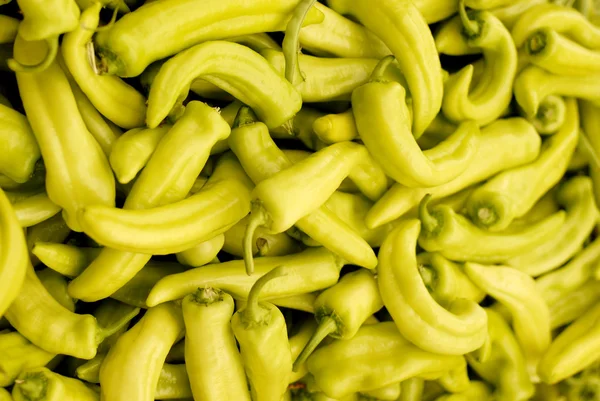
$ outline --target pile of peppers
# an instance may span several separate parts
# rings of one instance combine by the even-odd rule
[[[0,401],[600,401],[600,1],[591,0],[0,0]]]

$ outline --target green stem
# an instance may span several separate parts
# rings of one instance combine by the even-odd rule
[[[113,11],[111,18],[111,19],[107,25],[100,27],[96,27],[95,30],[96,33],[108,30],[109,29],[114,25],[117,19],[118,11],[119,13],[119,8],[115,8]]]
[[[295,9],[291,18],[287,25],[282,45],[285,62],[285,77],[292,85],[296,85],[297,72],[300,69],[298,59],[299,47],[298,43],[300,30],[309,11],[316,2],[316,0],[302,0]]]
[[[468,36],[471,37],[479,35],[480,31],[480,25],[475,21],[470,19],[467,12],[465,7],[464,0],[459,0],[459,15],[465,31]]]
[[[537,31],[531,35],[527,41],[527,50],[529,54],[534,55],[538,54],[544,51],[547,45],[548,41],[548,37],[546,31],[542,29]]]
[[[428,209],[429,204],[432,199],[432,195],[427,193],[422,200],[419,205],[419,219],[420,219],[424,229],[429,232],[433,232],[437,228],[439,224],[438,220],[431,215]]]
[[[16,380],[15,385],[25,398],[31,401],[35,401],[45,399],[47,395],[48,385],[48,379],[44,373],[45,372],[32,372],[26,374],[23,378]]]
[[[44,59],[37,64],[33,65],[26,65],[22,64],[15,59],[11,59],[7,60],[8,67],[12,70],[16,72],[35,73],[43,71],[50,66],[55,59],[57,54],[59,45],[58,40],[58,36],[54,36],[46,40],[48,46],[48,50]]]
[[[272,280],[287,275],[290,268],[285,266],[278,266],[257,280],[252,287],[249,293],[246,306],[240,313],[243,321],[252,324],[257,324],[263,320],[264,315],[259,304],[260,293],[266,284]]]
[[[232,129],[255,123],[258,119],[256,115],[250,107],[243,105],[238,111],[234,120],[232,127]]]
[[[305,363],[308,358],[321,342],[329,335],[336,332],[338,329],[335,319],[330,316],[326,316],[320,321],[318,326],[308,342],[303,349],[299,355],[296,359],[293,365],[293,371],[297,372],[301,365]]]
[[[196,303],[203,305],[209,305],[223,300],[223,296],[224,292],[218,288],[208,287],[203,288],[198,288],[196,292],[194,292],[192,296],[192,300]]]
[[[370,82],[380,82],[384,81],[383,75],[389,66],[395,59],[395,58],[392,54],[381,59],[376,66],[372,72],[370,78]]]
[[[252,275],[254,271],[253,248],[253,242],[254,234],[257,228],[264,225],[268,221],[266,213],[268,213],[259,205],[254,205],[247,225],[243,241],[243,248],[246,271],[247,275]]]

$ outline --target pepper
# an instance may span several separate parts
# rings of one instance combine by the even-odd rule
[[[306,318],[295,333],[289,333],[289,342],[292,356],[292,360],[296,360],[311,338],[317,328],[317,324],[315,320]],[[308,372],[305,362],[297,366],[295,371],[293,370],[290,377],[290,384],[294,383],[307,376]]]
[[[295,139],[299,140],[309,149],[315,151],[325,147],[324,143],[320,141],[318,137],[314,133],[312,126],[313,122],[318,118],[326,114],[315,109],[308,107],[303,107],[294,117],[294,118],[283,125],[269,130],[272,138],[289,139]],[[247,121],[249,124],[251,121]]]
[[[443,89],[442,70],[431,32],[419,10],[410,0],[396,0],[374,4],[367,0],[328,0],[327,4],[334,10],[343,15],[351,15],[381,39],[391,51],[399,63],[400,69],[405,75],[413,101],[413,113],[412,130],[416,137],[420,136],[433,119],[440,109],[443,96]],[[355,108],[355,116],[364,114]],[[395,103],[403,102],[403,95]]]
[[[67,277],[77,277],[91,262],[100,252],[102,248],[87,248],[77,247],[73,245],[40,241],[35,243],[32,249],[32,253],[46,266],[55,271]]]
[[[379,287],[384,304],[392,316],[400,332],[405,338],[426,351],[450,355],[461,355],[475,350],[483,345],[486,335],[486,317],[484,311],[474,302],[456,295],[450,300],[437,300],[433,299],[419,273],[415,249],[421,225],[418,220],[412,219],[401,222],[389,235],[382,245],[379,252],[378,281]]]
[[[68,295],[67,290],[67,286],[68,284],[65,277],[56,272],[51,269],[46,268],[37,272],[36,273],[40,281],[49,294],[65,308],[71,312],[75,312],[75,300]]]
[[[541,140],[532,125],[522,118],[509,118],[497,120],[482,129],[477,136],[477,151],[468,168],[456,178],[444,184],[433,187],[418,187],[412,188],[397,183],[393,185],[373,207],[367,214],[365,220],[367,227],[374,228],[390,222],[416,208],[426,194],[431,193],[433,199],[438,199],[452,194],[495,175],[499,172],[533,162],[538,156],[540,152]]]
[[[90,388],[79,380],[67,377],[51,371],[44,367],[24,370],[18,378],[12,392],[13,400],[18,401],[100,401],[100,396],[94,389]]]
[[[200,102],[192,101],[187,106],[184,114],[164,137],[134,184],[124,204],[125,209],[145,209],[176,202],[186,197],[209,157],[210,150],[218,140],[227,138],[230,132],[229,127],[216,110]],[[69,284],[69,291],[75,298],[87,301],[98,300],[109,296],[117,290],[135,275],[150,260],[150,255],[127,252],[105,248],[86,270]],[[165,169],[164,165],[169,165],[170,169]]]
[[[455,212],[449,206],[442,204],[436,206],[429,212],[428,207],[431,198],[428,194],[420,204],[419,213],[423,228],[419,238],[419,245],[429,252],[439,252],[448,259],[458,261],[469,261],[485,263],[501,263],[551,239],[563,228],[566,216],[565,211],[560,211],[535,224],[515,232],[491,232],[482,230],[469,221],[466,217]]]
[[[123,184],[131,182],[147,163],[151,157],[161,140],[172,127],[169,125],[163,125],[153,129],[135,128],[126,132],[115,141],[110,152],[109,158],[110,164],[119,182]]]
[[[593,229],[599,214],[593,196],[592,182],[590,178],[581,176],[573,178],[562,185],[556,194],[558,203],[566,209],[566,215],[565,222],[561,228],[559,233],[543,243],[507,260],[507,265],[518,269],[532,276],[537,276],[560,267],[582,248]]]
[[[46,168],[46,188],[50,200],[63,209],[63,214],[70,228],[80,232],[80,227],[77,221],[77,212],[81,207],[91,204],[101,204],[114,207],[115,197],[115,182],[107,160],[99,145],[87,129],[79,111],[67,79],[56,60],[45,71],[36,73],[17,72],[17,80],[24,107],[42,154]],[[19,60],[29,60],[40,54],[35,42],[25,42],[18,38],[15,44],[15,57]]]
[[[337,257],[325,248],[310,248],[300,253],[276,257],[261,257],[256,259],[256,269],[255,274],[248,276],[245,272],[244,260],[237,260],[190,269],[183,273],[169,275],[158,281],[150,293],[146,302],[150,306],[154,306],[160,303],[181,298],[199,288],[209,286],[218,288],[230,294],[237,299],[246,299],[253,284],[262,276],[281,264],[285,266],[291,271],[295,269],[295,273],[277,279],[263,289],[261,297],[267,300],[312,292],[330,287],[338,281],[340,271],[344,263]],[[302,282],[293,280],[291,276],[303,278]]]
[[[473,191],[467,205],[467,211],[469,216],[474,223],[489,230],[501,230],[507,227],[513,219],[524,215],[543,195],[561,179],[565,172],[569,161],[577,145],[579,120],[576,102],[572,99],[566,99],[567,111],[565,122],[557,133],[553,135],[544,143],[539,157],[529,164],[503,171]]]
[[[396,82],[382,80],[381,73],[393,58],[384,58],[373,73],[370,81],[352,92],[352,107],[357,127],[361,137],[371,154],[377,155],[378,161],[389,176],[398,182],[408,186],[430,186],[437,185],[450,181],[466,170],[475,154],[478,128],[473,121],[463,122],[448,139],[433,149],[422,152],[415,140],[411,131],[409,114],[405,100],[405,92],[402,86]]]
[[[360,400],[382,400],[397,401],[401,393],[401,387],[400,383],[394,383],[375,390],[359,393]]]
[[[507,29],[512,30],[512,29],[521,15],[531,8],[540,4],[545,4],[548,0],[517,0],[511,4],[507,4],[503,6],[495,7],[487,10],[496,16],[507,28]]]
[[[484,308],[487,315],[489,339],[491,343],[491,353],[487,361],[480,361],[472,354],[465,355],[470,367],[483,379],[494,386],[494,399],[501,401],[521,401],[530,399],[534,393],[535,389],[530,379],[526,368],[524,355],[511,328],[500,314],[489,308]]]
[[[121,13],[127,13],[131,12],[131,11],[126,1],[122,0],[76,0],[79,7],[82,11],[84,11],[95,4],[96,2],[100,2],[103,7],[107,7],[117,11]]]
[[[584,133],[590,144],[593,151],[596,155],[600,154],[600,142],[598,134],[600,131],[600,107],[596,106],[590,102],[586,101],[579,101],[581,123]],[[600,167],[591,162],[589,170],[589,174],[593,181],[594,195],[597,205],[600,204]]]
[[[17,332],[13,331],[11,332],[4,332],[0,333],[0,387],[6,387],[12,385],[20,372],[30,368],[46,366],[57,355],[46,351],[36,346]]]
[[[300,72],[300,66],[298,54],[300,53],[299,42],[299,34],[305,19],[308,13],[317,1],[315,0],[300,0],[292,12],[292,15],[286,26],[282,46],[285,58],[285,71],[284,76],[292,85],[296,86],[304,81],[305,79]]]
[[[0,15],[0,44],[13,43],[17,35],[18,30],[20,22],[18,19],[10,17],[5,15]]]
[[[436,401],[487,401],[491,399],[492,393],[487,384],[482,381],[469,381],[469,387],[463,392],[452,394],[446,395],[436,398]]]
[[[0,400],[3,401],[13,401],[13,399],[10,393],[4,388],[0,388]]]
[[[339,114],[329,114],[315,120],[312,127],[314,132],[324,143],[329,144],[345,141],[350,141],[359,138],[359,134],[356,125],[352,109],[351,108],[344,112]]]
[[[113,400],[153,400],[161,369],[169,350],[183,335],[185,328],[182,313],[180,308],[171,303],[166,303],[149,309],[139,322],[119,338],[115,344],[111,347],[100,369],[100,379],[102,398]],[[137,383],[136,386],[123,386],[127,383]],[[144,369],[136,368],[143,365]]]
[[[16,215],[21,227],[29,227],[40,223],[50,218],[60,212],[61,208],[51,201],[46,193],[43,192],[12,203],[13,210]]]
[[[16,182],[23,183],[27,181],[33,173],[36,162],[40,157],[40,150],[28,121],[25,116],[9,107],[4,105],[0,105],[0,127],[2,127],[0,133],[0,149],[5,156],[0,162],[0,172]]]
[[[442,106],[442,110],[445,116],[452,121],[457,122],[468,120],[474,120],[480,125],[486,125],[501,116],[512,99],[512,83],[515,77],[517,69],[517,52],[509,32],[500,21],[491,13],[484,11],[472,11],[468,13],[464,7],[464,1],[459,8],[459,16],[454,18],[462,21],[462,30],[458,36],[463,43],[461,46],[483,53],[484,69],[479,80],[473,84],[473,65],[469,64],[456,73],[450,75],[449,79],[444,83],[444,96]],[[468,51],[458,55],[474,53]],[[456,22],[453,26],[460,27]]]
[[[556,133],[565,122],[566,114],[566,106],[565,101],[561,96],[549,95],[541,101],[537,113],[533,116],[524,116],[532,123],[536,130],[541,135],[548,135]]]
[[[0,295],[0,317],[5,314],[15,299],[19,297],[19,293],[25,279],[27,269],[30,264],[27,252],[27,246],[24,235],[16,215],[9,201],[4,192],[0,189],[0,248],[2,251],[0,255]]]
[[[185,297],[182,306],[186,331],[185,354],[185,366],[191,379],[193,397],[200,400],[231,400],[250,401],[250,396],[242,359],[236,345],[230,321],[234,311],[234,301],[231,296],[216,288],[205,287]]]
[[[536,287],[535,281],[528,275],[515,269],[504,266],[488,266],[471,263],[465,263],[465,272],[470,279],[483,290],[507,308],[512,316],[512,325],[517,339],[526,358],[526,368],[532,381],[537,383],[539,379],[536,370],[541,357],[548,348],[551,340],[550,325],[550,318],[548,308],[541,294]]]
[[[397,401],[420,401],[424,399],[423,397],[424,383],[423,379],[417,378],[411,378],[401,382],[401,394]]]
[[[577,319],[600,300],[600,283],[595,280],[591,280],[576,288],[563,294],[561,298],[548,305],[550,313],[550,326],[552,330],[568,324]]]
[[[218,253],[222,248],[226,237],[222,234],[219,234],[214,237],[176,254],[177,261],[184,265],[195,267],[199,267],[214,261]]]
[[[353,393],[373,390],[414,377],[425,376],[429,379],[439,378],[449,370],[461,365],[464,361],[463,356],[434,354],[423,350],[412,344],[401,335],[393,322],[384,322],[361,327],[353,338],[348,340],[337,340],[316,350],[307,361],[308,370],[314,376],[316,383],[326,395],[335,398],[341,398]]]
[[[321,293],[315,301],[315,317],[319,325],[306,345],[294,362],[293,370],[297,371],[304,363],[311,354],[327,336],[342,339],[349,339],[353,337],[364,322],[368,318],[383,307],[383,303],[377,287],[377,282],[372,273],[367,270],[362,269],[343,276],[337,284]]]
[[[33,248],[37,242],[47,242],[60,243],[64,241],[71,231],[60,214],[58,214],[53,217],[27,229],[26,241],[29,252],[29,257],[33,266],[39,265],[40,261],[37,256],[32,253]]]
[[[101,67],[109,73],[125,77],[133,77],[139,75],[148,65],[157,60],[165,58],[197,44],[203,42],[241,35],[284,30],[293,10],[297,4],[298,0],[258,1],[249,3],[237,0],[212,0],[200,8],[196,7],[195,0],[188,0],[174,4],[159,2],[149,3],[126,15],[114,24],[111,29],[99,33],[96,37],[97,50],[101,59]],[[306,25],[323,21],[322,13],[314,9],[309,12],[305,21]],[[197,26],[202,26],[203,30],[198,30]]]
[[[253,285],[248,296],[248,301],[246,306],[234,314],[231,320],[231,326],[236,339],[240,347],[240,352],[244,367],[247,374],[253,400],[260,401],[280,401],[287,389],[292,371],[292,362],[291,349],[288,341],[286,325],[283,315],[275,305],[265,302],[259,302],[260,293],[267,283],[271,283],[275,279],[293,275],[292,268],[282,265],[272,270],[257,280]]]

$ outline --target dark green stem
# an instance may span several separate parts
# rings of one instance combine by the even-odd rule
[[[290,268],[285,266],[278,266],[257,280],[252,287],[249,293],[246,306],[240,313],[242,320],[250,324],[257,324],[264,320],[265,313],[261,308],[259,304],[260,294],[265,285],[274,279],[287,275]]]
[[[423,228],[428,232],[432,232],[436,230],[439,224],[438,220],[432,216],[428,209],[429,203],[431,202],[432,196],[431,194],[427,194],[422,200],[419,205],[419,218],[421,221]]]
[[[300,30],[309,11],[316,2],[316,0],[302,0],[296,7],[290,20],[287,25],[282,45],[285,62],[285,77],[292,85],[296,85],[296,81],[297,73],[300,69],[298,59],[299,47],[298,43]]]
[[[389,66],[395,59],[395,58],[392,54],[381,59],[376,66],[372,72],[370,78],[370,82],[380,82],[384,81],[383,76],[385,72]]]
[[[243,105],[238,111],[234,120],[232,127],[232,129],[255,123],[258,119],[256,115],[250,107]]]
[[[544,51],[547,45],[548,41],[548,37],[547,32],[543,29],[537,31],[530,36],[527,41],[527,50],[529,54],[534,55],[538,54]]]
[[[465,32],[468,37],[474,37],[480,35],[481,28],[479,23],[469,18],[464,2],[464,0],[459,0],[459,15]]]
[[[293,365],[293,371],[297,372],[300,366],[305,363],[308,358],[320,343],[329,335],[336,332],[338,329],[337,324],[334,318],[330,316],[326,316],[320,321],[318,326],[308,342],[295,361]]]

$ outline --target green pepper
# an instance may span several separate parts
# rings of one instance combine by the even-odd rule
[[[13,401],[13,399],[9,391],[4,388],[0,388],[0,401]]]
[[[4,105],[0,105],[0,120],[2,129],[0,133],[0,149],[5,156],[0,162],[0,173],[1,173],[20,183],[26,182],[33,173],[36,162],[40,157],[40,150],[27,118],[23,115],[9,107]]]
[[[230,322],[234,311],[234,302],[231,296],[216,288],[205,287],[185,297],[182,305],[186,331],[185,354],[186,368],[191,379],[193,397],[200,400],[231,400],[250,401],[250,395],[241,357],[236,345]]]
[[[401,393],[398,401],[423,401],[424,380],[420,378],[411,378],[405,380],[400,383],[401,387]]]
[[[446,395],[436,398],[436,401],[487,401],[491,399],[492,393],[490,389],[486,383],[482,381],[470,381],[469,386],[465,391],[458,393]]]
[[[255,282],[248,296],[248,302],[246,306],[234,314],[231,320],[231,326],[236,339],[240,347],[240,352],[251,390],[253,400],[260,401],[280,401],[287,389],[292,371],[292,362],[291,349],[288,341],[286,325],[283,315],[275,305],[265,302],[259,302],[259,297],[262,289],[274,279],[292,276],[292,269],[284,265],[275,268]]]
[[[359,400],[382,400],[397,401],[401,393],[401,383],[393,383],[391,384],[375,390],[363,392],[359,393]]]
[[[434,187],[422,187],[412,188],[396,183],[390,189],[373,207],[368,213],[365,219],[366,226],[371,228],[378,227],[399,217],[416,208],[420,202],[427,193],[432,194],[433,199],[438,199],[455,193],[469,186],[493,176],[499,172],[533,162],[539,155],[541,143],[540,137],[530,123],[521,118],[510,118],[506,119],[500,119],[483,128],[477,136],[477,151],[468,168],[456,178],[444,184]]]
[[[552,187],[561,179],[565,172],[572,154],[577,146],[579,121],[576,102],[572,99],[566,99],[567,113],[565,121],[559,131],[544,142],[540,155],[535,161],[522,166],[503,171],[473,191],[467,205],[467,211],[473,222],[478,225],[494,231],[506,228],[514,218],[522,216]]]
[[[27,229],[27,235],[26,237],[27,247],[29,251],[29,257],[33,266],[39,265],[40,261],[36,255],[31,252],[37,242],[43,242],[62,243],[67,237],[71,231],[64,220],[61,214],[58,214],[53,217]]]
[[[61,208],[51,201],[46,193],[42,192],[18,201],[12,204],[12,206],[21,227],[29,227],[40,223],[50,218],[60,212]]]
[[[600,298],[600,282],[595,280],[591,280],[570,291],[563,294],[561,298],[549,304],[550,318],[550,326],[552,330],[570,323],[578,318],[589,309],[599,302]]]
[[[18,19],[5,15],[0,15],[0,44],[13,43],[16,38],[20,22]]]
[[[549,95],[541,101],[537,113],[533,116],[525,116],[532,124],[540,135],[548,135],[556,133],[565,122],[566,114],[566,106],[565,101],[561,96]],[[522,114],[526,114],[524,111]]]
[[[292,360],[296,360],[307,344],[313,335],[317,327],[316,321],[312,319],[305,319],[301,325],[293,335],[290,332],[289,338],[289,342],[292,356]],[[305,377],[308,373],[306,366],[306,362],[297,366],[295,371],[293,371],[290,377],[290,384],[294,383]],[[295,330],[293,326],[291,330]]]
[[[600,128],[600,108],[592,103],[587,101],[579,101],[581,124],[584,132],[585,138],[587,138],[592,148],[596,155],[600,154],[600,142],[599,138]],[[596,204],[600,204],[600,167],[594,163],[591,163],[589,169],[589,174],[593,181],[594,193]]]
[[[87,386],[79,380],[67,377],[51,371],[43,367],[28,369],[20,374],[13,389],[12,394],[15,401],[100,401],[100,395],[93,389]]]
[[[314,121],[325,114],[318,110],[308,107],[303,107],[294,117],[294,118],[283,125],[269,130],[272,138],[289,139],[298,139],[309,149],[315,151],[325,147],[325,145],[315,134],[312,127]],[[254,118],[247,117],[245,120],[246,124],[250,124]],[[245,111],[244,114],[252,114]]]
[[[526,368],[524,355],[510,327],[503,317],[492,309],[485,308],[488,319],[488,331],[491,344],[491,353],[487,361],[479,361],[472,353],[465,356],[471,368],[482,378],[494,386],[494,399],[500,401],[522,401],[530,399],[535,390]]]
[[[446,373],[437,379],[438,383],[447,391],[451,393],[461,393],[469,389],[470,381],[468,373],[467,361],[463,358],[460,364],[453,368],[448,370]]]
[[[357,139],[359,135],[352,109],[351,109],[339,114],[332,114],[326,115],[315,120],[312,127],[314,132],[321,140],[327,144],[331,144],[339,142]]]
[[[79,275],[101,251],[101,248],[87,248],[77,247],[73,245],[39,241],[34,244],[31,252],[46,266],[55,271],[67,277],[75,277]]]
[[[225,237],[223,234],[219,234],[214,237],[198,244],[198,245],[187,249],[176,254],[177,261],[184,265],[195,267],[199,267],[214,261],[218,253],[223,247]]]
[[[68,284],[65,277],[51,269],[46,268],[36,272],[38,278],[50,295],[64,307],[71,312],[75,312],[75,301],[67,294],[67,286]]]
[[[124,16],[108,30],[98,33],[96,40],[97,47],[101,60],[101,67],[109,73],[125,77],[133,77],[138,75],[151,63],[182,51],[202,42],[255,33],[284,30],[293,10],[297,4],[297,0],[260,1],[248,2],[236,0],[229,0],[225,2],[214,0],[198,8],[194,0],[187,0],[183,2],[167,3],[160,1],[149,3]],[[312,9],[305,20],[305,25],[321,22],[324,18],[320,11]],[[199,25],[204,29],[198,30]]]
[[[434,354],[420,349],[401,336],[393,322],[385,322],[361,327],[353,338],[348,340],[337,340],[316,350],[307,361],[308,370],[314,376],[316,383],[326,395],[335,398],[341,398],[353,393],[373,390],[414,377],[423,376],[434,379],[442,376],[448,371],[461,365],[464,361],[463,356]]]
[[[300,253],[276,257],[261,257],[256,259],[255,268],[255,274],[248,276],[245,272],[245,265],[243,260],[234,260],[227,262],[207,265],[202,267],[191,269],[183,273],[166,276],[155,285],[148,297],[147,304],[153,306],[167,301],[179,299],[199,288],[210,286],[218,288],[230,294],[237,299],[246,299],[253,284],[262,276],[280,265],[284,265],[290,270],[294,269],[296,278],[303,278],[302,282],[292,279],[292,274],[277,279],[263,289],[261,297],[267,300],[312,292],[330,287],[338,281],[340,270],[345,263],[325,248],[310,248]]]
[[[533,276],[537,276],[560,267],[572,257],[576,252],[580,250],[592,231],[599,214],[593,197],[592,180],[587,177],[575,177],[563,184],[556,195],[559,204],[566,209],[566,219],[559,233],[549,240],[529,249],[525,252],[506,260],[507,265],[518,269]]]
[[[547,2],[547,0],[518,0],[510,4],[506,5],[492,8],[487,10],[496,16],[507,28],[507,29],[512,30],[512,29],[521,15],[531,8],[539,4],[543,4]]]
[[[419,273],[415,248],[421,225],[419,220],[412,219],[401,222],[385,240],[379,251],[378,284],[384,304],[392,316],[401,334],[419,347],[429,352],[452,355],[461,355],[475,350],[483,345],[486,337],[486,317],[484,311],[474,302],[456,295],[450,300],[437,300],[432,297]]]
[[[425,20],[418,9],[411,0],[396,0],[376,3],[366,0],[328,0],[327,4],[334,10],[343,15],[350,15],[379,37],[391,51],[398,61],[401,71],[405,74],[413,101],[413,113],[412,130],[416,137],[420,136],[433,119],[440,109],[443,96],[443,88],[442,71],[434,40]],[[404,102],[403,96],[395,90],[394,96],[401,96],[396,102]],[[355,107],[355,116],[362,115]]]
[[[520,344],[526,360],[526,368],[533,382],[539,381],[535,370],[544,352],[548,349],[551,339],[549,310],[540,292],[536,287],[535,281],[528,275],[513,268],[502,266],[486,266],[473,263],[465,263],[465,272],[470,279],[483,290],[507,308],[511,312],[514,332]]]
[[[20,372],[26,369],[45,366],[56,356],[56,354],[48,352],[38,347],[17,332],[2,332],[0,335],[0,387],[6,387],[12,385]]]

